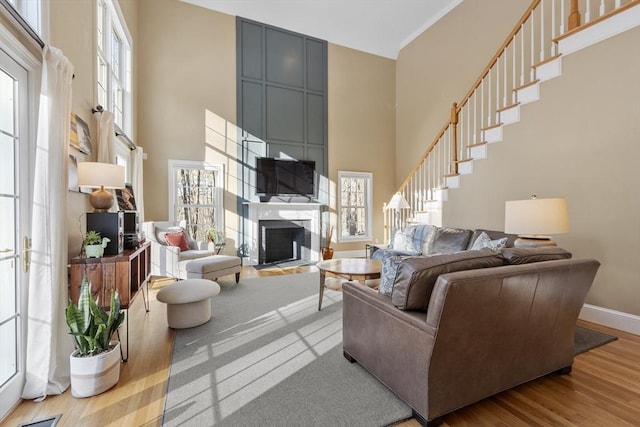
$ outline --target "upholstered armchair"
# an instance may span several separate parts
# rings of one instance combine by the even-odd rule
[[[151,274],[154,275],[181,278],[179,266],[178,262],[211,256],[215,254],[215,248],[213,244],[208,242],[191,240],[187,236],[186,241],[188,247],[185,251],[178,246],[173,246],[168,243],[166,239],[166,233],[185,231],[179,222],[158,221],[158,222],[151,221],[143,223],[143,229],[145,236],[151,243]]]

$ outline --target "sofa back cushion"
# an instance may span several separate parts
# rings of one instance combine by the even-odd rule
[[[435,232],[432,244],[428,250],[427,254],[443,254],[461,251],[467,249],[473,230],[453,228],[438,228]]]
[[[530,248],[506,248],[503,252],[503,256],[507,264],[515,265],[518,264],[526,264],[536,262],[548,261],[553,260],[568,259],[572,257],[571,253],[561,248],[554,246],[546,246],[548,247]]]
[[[442,274],[458,271],[492,267],[504,265],[504,260],[501,253],[490,249],[466,250],[459,252],[421,257],[411,257],[403,260],[398,266],[391,295],[392,303],[401,310],[427,310],[434,285],[438,277]]]

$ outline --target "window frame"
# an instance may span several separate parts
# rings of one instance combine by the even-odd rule
[[[132,76],[133,53],[132,39],[121,10],[118,3],[113,0],[96,0],[95,55],[95,96],[96,104],[113,113],[115,125],[129,138],[133,133]],[[119,42],[119,55],[114,60],[114,36]],[[117,69],[114,69],[114,62],[117,62]]]
[[[174,160],[170,159],[168,163],[168,219],[172,222],[176,221],[177,189],[175,177],[178,170],[183,169],[190,169],[213,170],[216,175],[214,191],[214,209],[217,209],[214,225],[218,230],[225,230],[224,225],[224,190],[225,186],[224,179],[224,165],[220,163],[211,163],[200,161]],[[192,206],[210,206],[208,205],[189,205]]]
[[[373,181],[373,174],[369,172],[343,171],[338,171],[337,201],[338,211],[338,221],[337,234],[338,242],[354,242],[371,241],[373,237],[372,224]],[[343,209],[346,207],[342,205],[343,182],[343,178],[358,178],[365,179],[365,206],[354,206],[358,208],[365,208],[364,222],[365,220],[365,230],[364,234],[349,235],[347,231],[343,230]]]

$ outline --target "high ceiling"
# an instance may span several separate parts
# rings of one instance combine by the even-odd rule
[[[393,59],[397,58],[399,50],[459,4],[463,0],[182,0],[182,1],[234,16],[238,16],[325,40],[332,43]]]

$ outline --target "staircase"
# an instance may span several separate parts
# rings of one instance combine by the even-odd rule
[[[442,225],[442,203],[446,202],[448,191],[460,187],[460,176],[473,174],[473,163],[488,157],[488,145],[502,141],[504,127],[521,121],[521,106],[540,100],[541,83],[561,75],[563,58],[586,47],[640,25],[640,0],[534,0],[502,44],[465,96],[451,107],[450,117],[398,190],[408,202],[411,208],[399,211],[384,207],[385,239],[389,241],[394,223],[399,219],[402,224],[413,221]]]

